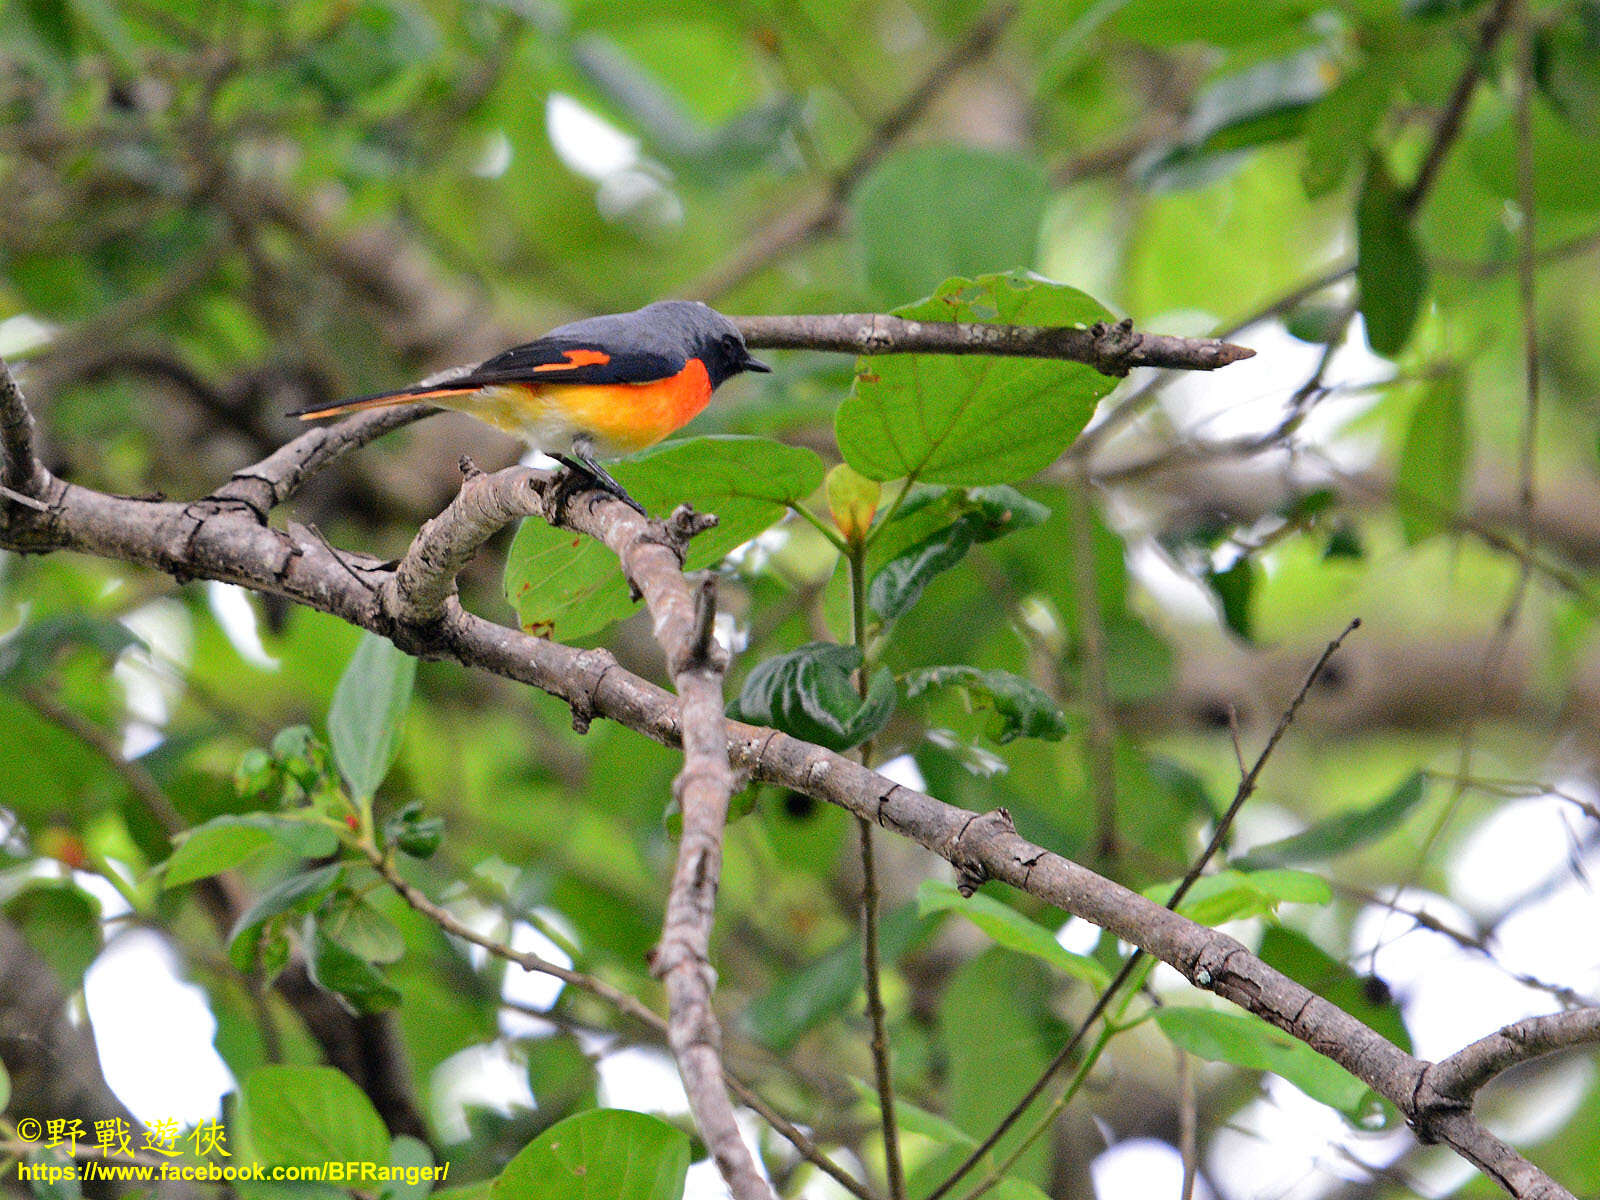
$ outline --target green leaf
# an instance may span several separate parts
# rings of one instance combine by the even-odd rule
[[[9,1105],[12,1091],[11,1081],[3,1060],[0,1060],[0,1112],[4,1111]]]
[[[424,817],[421,801],[412,801],[385,821],[383,829],[385,845],[396,845],[404,854],[421,859],[429,858],[437,851],[443,840],[444,822],[440,817]]]
[[[920,885],[917,896],[919,915],[926,917],[936,912],[953,911],[969,920],[1000,946],[1038,958],[1057,970],[1097,988],[1104,987],[1110,979],[1105,969],[1093,959],[1066,950],[1058,943],[1054,932],[998,900],[980,893],[964,898],[953,885],[941,880],[926,880]]]
[[[1305,117],[1306,158],[1301,177],[1308,196],[1319,197],[1331,191],[1343,182],[1352,164],[1366,157],[1368,140],[1383,117],[1397,81],[1393,63],[1383,57],[1375,57],[1344,78],[1314,105]]]
[[[643,1113],[612,1109],[598,1109],[572,1116],[554,1125],[514,1156],[490,1187],[490,1200],[681,1200],[690,1159],[690,1140],[684,1133],[659,1118]]]
[[[1034,266],[1048,187],[1043,170],[1035,161],[1010,154],[962,146],[933,145],[908,148],[889,155],[861,181],[852,199],[854,226],[869,285],[881,303],[892,304],[925,294],[950,277]]]
[[[394,963],[405,954],[405,941],[398,928],[366,899],[354,892],[346,891],[339,894],[317,915],[318,930],[364,960],[375,963]]]
[[[360,800],[375,795],[397,752],[400,734],[410,702],[417,662],[385,638],[368,632],[363,635],[335,691],[328,718],[329,735],[336,764],[354,796]]]
[[[913,606],[931,579],[959,563],[973,544],[990,541],[1008,532],[1035,527],[1048,519],[1050,509],[1005,485],[970,489],[960,502],[956,519],[886,561],[872,579],[868,590],[867,605],[885,621],[896,619]],[[924,508],[938,496],[934,492],[923,504]]]
[[[810,643],[762,662],[748,676],[730,713],[735,719],[777,728],[791,735],[842,752],[872,737],[891,717],[897,699],[892,674],[884,667],[873,677],[863,700],[850,676],[862,663],[860,651],[854,646],[829,643]]]
[[[839,463],[829,470],[825,478],[825,490],[830,512],[838,529],[848,542],[855,544],[864,540],[876,514],[881,490],[879,482],[862,476],[846,463]]]
[[[614,476],[651,513],[665,514],[682,502],[719,517],[718,525],[691,541],[686,566],[690,571],[709,567],[780,519],[790,503],[802,500],[823,483],[824,463],[814,451],[761,438],[717,436],[667,443],[610,466]],[[556,530],[540,519],[523,520],[506,562],[505,593],[525,631],[570,642],[587,638],[637,610],[612,551],[569,530]]]
[[[813,1027],[844,1012],[861,988],[861,945],[858,933],[853,935],[801,968],[784,973],[781,982],[751,1002],[737,1020],[745,1035],[776,1053],[785,1053]],[[915,905],[907,904],[885,914],[879,925],[881,961],[890,965],[932,933],[938,923],[919,916]]]
[[[842,456],[862,475],[882,480],[913,476],[923,481],[966,485],[1006,482],[1031,476],[1051,463],[1070,445],[1115,381],[1086,366],[1047,360],[963,355],[894,355],[860,358],[851,392],[836,414],[835,433]],[[1100,304],[1076,289],[1015,273],[945,280],[932,297],[897,310],[896,315],[919,321],[979,322],[1058,327],[1092,324],[1113,318]]]
[[[1375,155],[1369,158],[1366,178],[1356,209],[1358,257],[1357,278],[1368,343],[1374,352],[1393,359],[1403,350],[1421,313],[1428,286],[1427,266],[1403,205],[1403,196],[1391,179],[1382,160]]]
[[[1238,869],[1247,871],[1270,865],[1326,860],[1377,840],[1401,824],[1426,795],[1426,776],[1418,771],[1410,776],[1386,797],[1366,808],[1339,814],[1288,837],[1256,847],[1233,864]]]
[[[1247,641],[1253,638],[1253,619],[1251,603],[1257,581],[1255,568],[1249,558],[1240,557],[1225,570],[1209,572],[1204,579],[1219,601],[1224,623],[1240,637]]]
[[[268,921],[291,911],[306,911],[337,885],[345,870],[341,863],[331,863],[293,875],[263,893],[249,909],[240,916],[230,934],[229,951],[230,960],[242,970],[253,970],[256,965],[256,951],[261,939],[262,928]]]
[[[895,1111],[898,1124],[902,1131],[917,1134],[942,1144],[969,1148],[978,1145],[978,1140],[945,1118],[920,1107],[897,1095],[895,1099]],[[851,1076],[849,1082],[860,1097],[869,1101],[874,1111],[879,1110],[879,1094],[876,1088],[862,1080]]]
[[[398,1007],[402,998],[400,992],[369,962],[327,935],[319,924],[310,940],[308,951],[308,966],[313,980],[321,987],[342,996],[358,1013],[369,1014],[387,1011]]]
[[[1208,1061],[1225,1062],[1247,1069],[1270,1071],[1289,1081],[1312,1098],[1337,1109],[1355,1121],[1371,1113],[1373,1098],[1369,1088],[1345,1069],[1288,1034],[1248,1014],[1168,1004],[1154,1013],[1155,1022],[1175,1045]]]
[[[270,1065],[257,1068],[246,1076],[240,1088],[239,1119],[254,1152],[264,1163],[286,1166],[314,1166],[330,1162],[388,1162],[390,1143],[384,1124],[368,1098],[343,1072],[330,1067]]]
[[[1200,924],[1213,926],[1230,920],[1274,914],[1281,903],[1302,903],[1322,905],[1332,902],[1332,891],[1327,882],[1318,876],[1306,872],[1288,869],[1261,869],[1247,872],[1233,869],[1226,869],[1199,879],[1186,895],[1179,907],[1179,913]],[[1174,880],[1146,889],[1145,896],[1157,903],[1166,904],[1178,885]]]
[[[1405,541],[1411,546],[1448,527],[1448,522],[1459,510],[1468,459],[1468,434],[1465,403],[1459,379],[1451,377],[1434,384],[1414,409],[1401,450],[1397,475],[1397,508]]]
[[[1211,172],[1190,169],[1200,160],[1235,154],[1242,149],[1292,137],[1301,132],[1306,112],[1327,90],[1332,69],[1325,50],[1316,48],[1258,62],[1213,81],[1199,93],[1177,145],[1139,172],[1142,180],[1151,189],[1197,182]]]
[[[930,688],[943,687],[961,688],[971,704],[993,709],[996,717],[990,736],[998,743],[1005,744],[1021,737],[1059,740],[1068,731],[1065,715],[1044,691],[1025,679],[1002,670],[985,670],[963,665],[947,665],[917,669],[904,677],[907,699],[914,699]]]
[[[338,846],[336,835],[326,827],[260,813],[221,815],[189,831],[167,860],[164,867],[164,887],[174,888],[239,866],[270,846],[276,845],[301,858],[316,858],[332,853]]]
[[[24,624],[0,641],[0,683],[18,686],[36,681],[49,673],[61,653],[70,648],[85,648],[97,651],[109,662],[130,647],[144,647],[142,640],[121,623],[100,618],[75,614],[50,617]]]
[[[85,973],[101,949],[100,905],[91,896],[70,882],[45,880],[31,883],[5,901],[0,914],[20,931],[35,951],[55,972],[64,991],[70,995],[82,987]]]

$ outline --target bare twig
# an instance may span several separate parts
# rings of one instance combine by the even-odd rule
[[[846,314],[744,317],[734,318],[748,344],[758,348],[823,350],[866,355],[894,353],[974,354],[1059,359],[1087,364],[1104,374],[1121,377],[1137,366],[1210,371],[1253,356],[1254,350],[1227,342],[1135,332],[1131,320],[1082,328],[912,321],[882,314]]]

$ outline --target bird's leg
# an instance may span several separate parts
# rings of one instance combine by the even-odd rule
[[[648,515],[645,510],[593,457],[593,442],[588,437],[578,436],[572,442],[571,455],[557,454],[549,455],[566,468],[562,491],[577,490],[575,485],[586,483],[622,501],[642,515]]]

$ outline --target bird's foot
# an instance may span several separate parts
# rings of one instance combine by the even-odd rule
[[[618,499],[643,516],[648,516],[647,512],[616,480],[588,455],[576,457],[553,453],[551,456],[565,468],[556,480],[553,500],[557,513],[562,512],[574,496],[584,491],[597,490]]]

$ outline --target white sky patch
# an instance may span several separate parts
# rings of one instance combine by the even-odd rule
[[[486,179],[498,179],[509,169],[514,157],[514,151],[511,141],[503,130],[496,129],[490,133],[486,139],[480,157],[471,169],[474,175]]]
[[[604,1107],[619,1108],[648,1113],[675,1115],[688,1112],[688,1103],[674,1062],[665,1051],[633,1046],[602,1057],[598,1065],[600,1103]]]
[[[1119,1142],[1097,1156],[1090,1166],[1096,1200],[1145,1200],[1152,1197],[1177,1197],[1181,1195],[1183,1172],[1182,1156],[1174,1146],[1157,1138],[1137,1138]],[[1194,1193],[1196,1200],[1204,1200],[1211,1195],[1203,1180],[1197,1180]]]
[[[1083,955],[1090,955],[1097,946],[1102,932],[1099,927],[1078,917],[1072,917],[1057,931],[1055,940],[1064,949],[1072,953]]]
[[[574,172],[601,183],[616,174],[635,167],[640,160],[638,139],[627,134],[568,95],[556,91],[549,96],[546,107],[546,122],[552,148],[563,163]]]
[[[519,1107],[533,1110],[535,1103],[527,1078],[527,1066],[512,1057],[502,1044],[470,1046],[441,1063],[434,1073],[432,1091],[434,1114],[443,1142],[448,1145],[465,1141],[471,1133],[465,1113],[468,1106],[492,1109],[504,1115]]]
[[[920,791],[926,791],[926,781],[913,757],[907,754],[902,754],[888,761],[878,768],[878,773],[893,782],[910,789]]]
[[[1381,1166],[1392,1162],[1415,1141],[1404,1127],[1383,1133],[1365,1133],[1352,1129],[1335,1110],[1313,1100],[1279,1077],[1267,1075],[1265,1096],[1248,1104],[1214,1137],[1207,1151],[1207,1167],[1227,1196],[1265,1200],[1317,1200],[1345,1180],[1362,1180],[1367,1174],[1361,1165]]]
[[[1567,869],[1575,845],[1575,811],[1569,803],[1553,796],[1539,796],[1507,803],[1477,826],[1469,840],[1451,857],[1450,872],[1453,893],[1471,912],[1491,916]]]
[[[184,690],[183,676],[193,658],[193,627],[184,605],[173,599],[160,599],[140,607],[122,618],[122,623],[141,638],[147,648],[134,647],[122,653],[113,669],[113,675],[124,688],[127,719],[123,749],[128,757],[137,757],[159,742],[173,708]]]
[[[220,627],[232,646],[247,662],[265,669],[276,670],[280,665],[279,660],[268,654],[260,638],[256,611],[246,592],[237,586],[211,580],[207,585],[208,604]]]
[[[131,929],[113,938],[90,968],[85,979],[84,993],[106,1081],[133,1114],[146,1124],[171,1119],[187,1126],[220,1116],[220,1096],[234,1087],[234,1079],[211,1043],[217,1026],[201,989],[178,978],[173,953],[160,937],[149,930]]]
[[[1358,970],[1366,968],[1366,952],[1380,937],[1384,943],[1376,955],[1376,969],[1400,1001],[1419,1057],[1438,1059],[1508,1023],[1555,1009],[1556,1003],[1550,996],[1512,980],[1496,963],[1444,935],[1413,925],[1408,916],[1371,904],[1358,916],[1351,936]],[[1456,929],[1471,929],[1471,923],[1456,905],[1433,894],[1407,891],[1400,898],[1401,907],[1421,910]]]
[[[55,336],[57,327],[26,313],[20,313],[0,321],[0,358],[15,358],[47,345]]]

